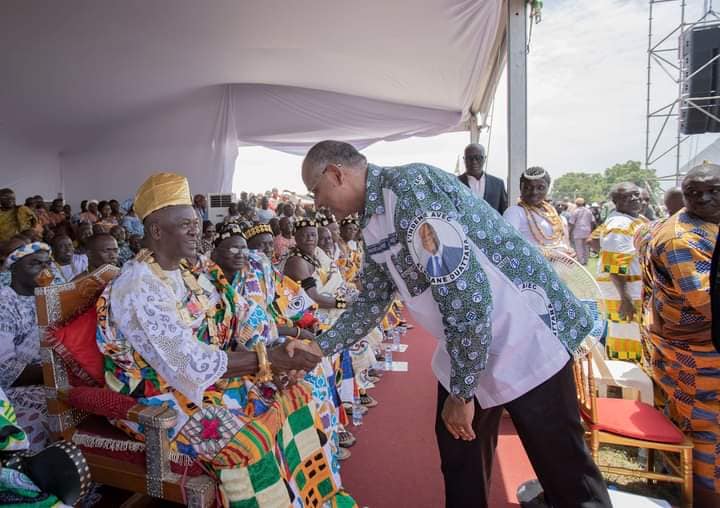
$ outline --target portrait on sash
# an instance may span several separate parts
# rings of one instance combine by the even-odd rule
[[[418,269],[425,274],[432,284],[444,284],[454,281],[464,272],[468,265],[469,257],[469,245],[463,233],[462,227],[455,221],[448,219],[443,213],[429,213],[428,215],[417,217],[408,228],[408,241],[413,259]]]

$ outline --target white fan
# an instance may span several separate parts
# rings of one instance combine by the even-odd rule
[[[623,392],[623,398],[635,398],[633,391],[639,393],[641,400],[649,404],[653,404],[653,386],[652,381],[642,368],[631,362],[608,359],[604,346],[600,342],[606,333],[607,327],[606,313],[600,288],[594,278],[588,270],[574,259],[563,253],[556,250],[543,249],[543,253],[559,277],[574,294],[580,300],[587,306],[591,313],[594,323],[593,330],[581,345],[576,355],[583,355],[592,350],[593,374],[600,397],[607,396],[607,387],[612,386],[620,387]]]
[[[600,288],[590,272],[573,258],[555,249],[542,249],[543,253],[556,273],[575,296],[590,310],[594,324],[593,330],[581,346],[580,353],[586,353],[595,347],[605,335],[607,327],[606,315]]]

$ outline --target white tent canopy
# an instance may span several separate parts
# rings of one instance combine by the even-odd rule
[[[172,170],[188,175],[194,192],[230,190],[238,144],[255,144],[299,154],[324,137],[346,140],[363,148],[372,142],[469,128],[470,122],[486,114],[504,61],[507,0],[406,0],[355,2],[340,0],[315,0],[311,2],[216,0],[208,3],[191,0],[65,0],[59,3],[36,0],[4,0],[0,20],[0,186],[14,188],[20,197],[40,193],[49,198],[60,192],[73,204],[83,198],[130,197],[149,171]]]

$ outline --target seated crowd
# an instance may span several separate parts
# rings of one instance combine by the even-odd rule
[[[18,207],[11,189],[0,190],[0,251],[3,266],[0,293],[0,361],[4,363],[0,383],[36,451],[49,440],[34,291],[39,285],[63,284],[89,276],[107,264],[123,268],[99,299],[97,343],[105,358],[105,386],[147,404],[168,404],[181,414],[171,433],[173,450],[199,460],[215,470],[222,485],[236,485],[222,490],[228,502],[254,500],[261,506],[280,506],[283,496],[306,498],[313,484],[325,502],[333,499],[337,506],[355,506],[351,498],[342,491],[339,462],[348,458],[356,439],[348,427],[355,412],[361,416],[379,403],[368,394],[383,374],[375,369],[384,336],[402,325],[399,301],[391,307],[383,323],[347,352],[321,358],[301,351],[302,344],[330,327],[356,295],[363,254],[356,217],[340,219],[272,192],[259,198],[245,193],[221,223],[208,222],[204,195],[191,199],[185,178],[168,173],[151,176],[132,201],[82,202],[82,211],[76,215],[60,199],[53,202],[48,213],[39,195]],[[301,458],[324,462],[329,476],[306,485],[292,475],[297,473],[277,446],[286,436],[288,419],[318,431],[308,435],[293,427]],[[255,492],[250,484],[271,470],[277,475],[272,504],[262,504],[269,494]],[[172,187],[181,198],[164,202],[153,193],[155,187]],[[140,439],[136,424],[119,420],[115,424],[131,436]],[[219,429],[206,427],[212,418],[221,422]],[[286,346],[292,342],[298,345],[293,355]],[[237,483],[249,473],[251,483]],[[177,351],[190,362],[178,361]]]
[[[216,471],[227,500],[262,499],[243,478],[275,471],[280,479],[275,496],[304,497],[307,491],[284,461],[298,460],[282,448],[289,417],[319,432],[301,449],[326,463],[330,476],[322,500],[346,499],[344,506],[355,505],[342,489],[339,462],[348,458],[355,439],[348,426],[353,412],[364,413],[379,403],[367,393],[381,378],[375,367],[383,338],[404,323],[400,315],[401,303],[396,300],[380,326],[348,351],[319,359],[303,348],[303,343],[331,326],[357,295],[364,249],[357,217],[339,218],[274,191],[257,196],[243,192],[221,223],[210,222],[205,195],[190,196],[186,179],[166,172],[149,177],[133,200],[83,201],[79,214],[58,198],[46,209],[42,196],[34,196],[18,207],[12,189],[0,189],[0,364],[0,381],[33,445],[41,448],[49,435],[42,417],[45,407],[33,292],[39,284],[62,284],[90,274],[109,263],[123,268],[119,275],[105,290],[99,310],[98,346],[106,358],[106,386],[149,403],[168,403],[182,414],[172,432],[174,449],[199,459]],[[697,489],[720,493],[720,405],[718,397],[720,354],[712,344],[710,269],[720,221],[720,166],[706,163],[688,172],[680,188],[667,191],[663,211],[651,208],[638,185],[628,182],[613,186],[605,216],[579,198],[573,203],[549,203],[550,175],[541,167],[528,168],[520,180],[521,197],[516,205],[498,210],[526,239],[544,249],[557,250],[587,265],[591,249],[598,253],[597,278],[609,324],[605,347],[610,358],[640,363],[659,388],[667,414],[694,442],[694,472]],[[136,424],[120,421],[116,424],[132,436],[137,436]],[[208,422],[220,419],[221,427],[208,428]],[[258,446],[257,432],[268,438]]]

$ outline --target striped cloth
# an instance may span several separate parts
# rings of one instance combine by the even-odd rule
[[[641,271],[638,254],[633,243],[633,238],[637,229],[647,221],[642,217],[633,217],[614,210],[602,225],[594,231],[592,237],[600,239],[600,248],[597,280],[600,287],[608,321],[607,351],[610,358],[640,362],[642,358],[641,334],[639,326],[642,309],[642,288]],[[635,307],[634,319],[630,321],[622,319],[619,314],[621,298],[611,279],[610,275],[619,275],[625,279],[626,287]]]
[[[21,246],[10,253],[7,257],[4,264],[4,269],[9,270],[18,261],[25,257],[42,251],[51,252],[51,248],[46,244],[42,242],[33,242]]]
[[[720,353],[714,348],[711,337],[712,319],[709,289],[711,261],[718,233],[718,225],[703,221],[682,210],[664,223],[655,233],[649,247],[649,257],[653,291],[651,299],[652,319],[649,326],[649,334],[653,345],[652,356],[653,377],[667,397],[666,411],[673,421],[692,438],[694,445],[693,473],[697,484],[704,488],[720,493],[720,400],[717,395],[720,384]]]

